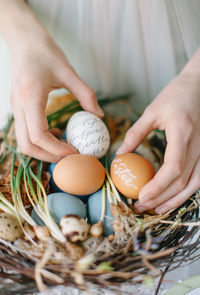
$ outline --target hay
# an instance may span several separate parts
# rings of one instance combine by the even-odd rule
[[[115,222],[120,225],[120,232],[116,232],[114,236],[96,238],[89,235],[87,240],[76,246],[71,244],[72,249],[66,249],[65,244],[60,243],[51,236],[45,241],[41,241],[34,237],[34,244],[24,238],[11,243],[0,239],[0,261],[1,275],[6,274],[13,278],[18,272],[24,278],[28,278],[36,281],[39,290],[45,290],[48,286],[58,285],[75,286],[81,289],[105,287],[111,289],[123,282],[131,280],[131,284],[141,282],[145,282],[150,276],[153,278],[160,276],[160,280],[155,294],[158,293],[164,274],[171,268],[179,267],[181,263],[186,262],[190,263],[192,260],[199,259],[199,256],[194,254],[199,247],[199,236],[194,242],[192,239],[198,228],[199,224],[199,191],[186,201],[181,207],[171,211],[162,216],[158,215],[151,216],[145,213],[141,215],[134,214],[131,203],[128,210],[122,210],[122,214],[116,215]],[[12,195],[10,183],[11,152],[7,149],[4,139],[4,135],[2,133],[0,149],[0,172],[2,176],[0,180],[0,190],[10,202],[12,200]],[[154,132],[148,138],[146,144],[154,155],[158,165],[162,164],[163,156],[165,145],[165,138],[159,133]],[[12,146],[16,145],[12,122],[7,130],[7,143]],[[79,246],[84,250],[84,256],[77,260],[68,253],[76,253]],[[48,176],[44,167],[42,174],[42,182],[47,192],[48,190]],[[22,198],[25,207],[27,204],[26,190],[22,180],[21,186]],[[126,119],[122,118],[123,123],[117,122],[121,129],[126,128],[131,124],[126,124]],[[34,173],[36,173],[37,160],[31,163]],[[15,163],[16,172],[20,164],[19,158]]]

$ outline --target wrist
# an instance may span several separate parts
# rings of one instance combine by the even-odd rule
[[[200,82],[200,49],[198,49],[196,53],[194,55],[184,67],[180,73],[180,76],[188,77],[187,76],[191,77],[191,79],[194,79]]]
[[[0,32],[7,44],[11,51],[15,51],[19,48],[22,49],[28,45],[33,42],[36,43],[38,39],[42,38],[44,39],[48,39],[50,38],[47,32],[42,25],[41,25],[36,17],[25,3],[23,0],[0,0],[0,8],[1,6],[0,15]]]

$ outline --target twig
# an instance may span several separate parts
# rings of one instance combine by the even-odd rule
[[[144,255],[142,258],[143,263],[146,265],[147,269],[148,268],[154,272],[155,274],[160,275],[161,273],[161,271],[148,261],[148,260]]]
[[[45,252],[41,260],[38,261],[35,266],[35,279],[37,286],[40,291],[44,291],[45,290],[49,288],[43,283],[41,273],[42,268],[43,268],[48,261],[52,254],[54,253],[55,249],[52,247],[48,247]],[[43,273],[44,275],[44,272]]]
[[[176,223],[176,221],[172,221],[168,220],[169,221],[165,220],[160,220],[161,223],[166,224],[174,224],[174,226],[188,226],[186,227],[191,226],[200,226],[200,221],[194,222],[182,222],[184,223],[180,222]]]
[[[157,259],[162,257],[167,256],[171,254],[177,250],[179,248],[177,247],[172,247],[174,248],[167,249],[161,252],[161,251],[156,253],[147,255],[142,255],[149,260],[152,260]]]

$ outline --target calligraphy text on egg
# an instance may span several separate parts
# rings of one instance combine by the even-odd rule
[[[130,169],[123,163],[121,163],[122,161],[121,159],[117,159],[113,161],[114,165],[114,174],[115,174],[121,177],[121,178],[127,186],[130,186],[135,188],[136,190],[137,188],[137,187],[133,182],[136,177],[132,174]]]
[[[91,146],[91,145],[95,145],[94,146],[98,144],[98,145],[102,143],[109,142],[109,138],[104,135],[99,135],[98,138],[92,140],[87,142],[88,138],[88,136],[92,134],[101,132],[103,128],[99,129],[97,129],[93,131],[85,131],[81,134],[78,136],[72,136],[70,139],[71,144],[74,145],[75,145],[76,142],[76,146],[79,151],[79,152],[83,152],[85,148],[87,148]],[[106,149],[102,147],[102,152]],[[83,141],[87,143],[83,144]],[[99,152],[99,148],[98,150],[97,154]]]
[[[87,115],[83,114],[79,114],[79,117],[83,117],[83,121],[81,121],[75,125],[71,127],[73,128],[71,129],[73,129],[80,125],[81,126],[89,125],[89,128],[93,128],[93,127],[97,122],[98,124],[98,118],[89,118],[85,119],[84,117]]]

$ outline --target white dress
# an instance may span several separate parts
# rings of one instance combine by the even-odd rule
[[[134,95],[133,102],[136,110],[143,110],[181,69],[198,48],[200,43],[200,0],[82,0],[28,0],[29,5],[67,56],[70,62],[82,78],[96,91],[104,94],[117,95],[130,92]],[[0,126],[5,119],[3,113],[7,112],[10,89],[10,78],[9,55],[6,47],[0,39],[0,100],[3,105],[0,109]]]

